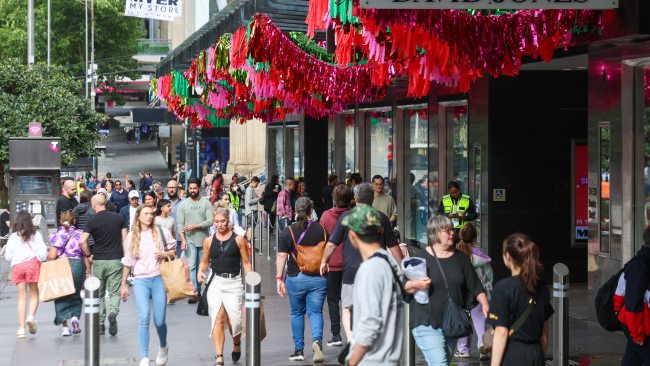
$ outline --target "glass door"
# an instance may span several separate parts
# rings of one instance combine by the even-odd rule
[[[427,241],[426,227],[429,216],[429,203],[430,191],[428,146],[429,142],[429,128],[428,124],[429,116],[427,104],[422,104],[401,109],[408,132],[405,153],[406,162],[409,172],[406,183],[407,187],[406,194],[408,201],[405,207],[405,223],[404,238],[420,245],[426,245]]]
[[[644,244],[643,235],[644,230],[650,223],[650,60],[641,62],[635,69],[635,123],[635,134],[637,137],[636,146],[635,189],[637,198],[635,201],[637,202],[635,216],[635,248],[638,249]]]

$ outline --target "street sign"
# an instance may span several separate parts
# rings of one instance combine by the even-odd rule
[[[505,202],[506,200],[506,189],[504,188],[499,188],[497,189],[493,189],[493,202]]]
[[[361,8],[374,9],[607,9],[618,8],[619,0],[360,0]]]

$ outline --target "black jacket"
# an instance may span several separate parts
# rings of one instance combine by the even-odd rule
[[[263,197],[263,202],[264,210],[268,212],[270,212],[273,205],[276,201],[280,191],[281,191],[281,186],[278,184],[267,184],[264,190]],[[279,188],[277,192],[274,192],[274,187],[276,187],[277,186]]]

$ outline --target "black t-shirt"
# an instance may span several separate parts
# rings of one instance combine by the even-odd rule
[[[523,285],[518,277],[512,276],[499,281],[495,286],[492,295],[490,306],[490,311],[487,323],[495,327],[500,325],[509,329],[524,312],[528,305],[531,295]],[[536,292],[534,296],[536,304],[533,310],[523,324],[514,332],[509,339],[526,343],[538,343],[542,335],[544,322],[550,318],[555,311],[550,303],[550,295],[548,287],[541,281],[539,281]]]
[[[435,328],[440,328],[442,324],[443,313],[449,296],[458,304],[465,309],[472,309],[476,302],[476,298],[480,293],[485,291],[469,259],[464,253],[457,251],[451,256],[447,258],[439,258],[440,264],[445,274],[449,287],[449,295],[443,278],[434,256],[425,249],[416,249],[414,257],[425,258],[427,267],[427,274],[431,281],[431,285],[429,289],[429,301],[426,305],[418,303],[414,300],[410,301],[411,313],[410,328],[414,328],[421,325],[429,325]]]
[[[324,240],[327,241],[327,233],[319,222],[312,222],[303,238],[299,241],[302,232],[298,227],[298,223],[295,223],[286,228],[280,235],[279,242],[279,252],[289,253],[287,269],[287,274],[292,277],[294,277],[298,275],[300,271],[298,266],[291,254],[294,248],[294,244],[293,239],[289,230],[292,230],[295,240],[299,242],[300,245],[305,246],[313,246],[317,245]]]
[[[6,236],[9,232],[10,229],[6,222],[10,221],[10,215],[8,211],[4,211],[0,216],[0,236]]]
[[[69,198],[65,196],[60,196],[57,201],[56,206],[56,222],[57,228],[60,224],[60,214],[65,211],[68,210],[72,210],[77,206],[78,202],[74,197]]]
[[[334,229],[331,234],[329,241],[336,245],[343,245],[343,268],[342,284],[354,284],[354,278],[359,267],[363,260],[358,250],[353,247],[348,237],[348,229],[341,224],[343,218],[350,214],[351,211],[347,211],[340,216]],[[383,249],[391,248],[399,244],[393,234],[389,219],[385,214],[379,212],[381,216],[383,231],[383,236],[381,244]]]
[[[122,233],[122,229],[126,229],[124,221],[120,215],[110,211],[104,210],[94,214],[85,225],[84,232],[88,233],[94,238],[94,244],[89,247],[94,260],[114,260],[123,258]]]
[[[333,195],[334,186],[328,184],[328,185],[324,187],[322,192],[323,202],[326,210],[332,208],[333,206],[333,202],[332,193]]]

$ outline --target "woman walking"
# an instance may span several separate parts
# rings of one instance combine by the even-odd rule
[[[40,264],[47,258],[47,248],[41,235],[37,233],[30,214],[26,211],[19,211],[16,216],[11,233],[6,245],[5,259],[10,262],[12,270],[12,283],[17,284],[18,294],[18,317],[19,327],[16,334],[18,338],[25,338],[25,324],[32,335],[37,331],[35,317],[39,302],[38,281],[40,271]],[[29,293],[29,312],[26,318],[28,291]]]
[[[212,183],[212,192],[210,196],[210,200],[212,204],[213,203],[220,198],[222,193],[223,193],[223,186],[224,182],[223,177],[221,173],[219,173],[214,176]]]
[[[65,337],[74,334],[78,334],[81,332],[79,320],[81,313],[82,301],[80,294],[85,276],[85,265],[84,256],[80,246],[80,239],[83,231],[75,226],[77,222],[72,211],[68,210],[61,213],[59,230],[49,238],[52,245],[49,250],[48,257],[49,260],[54,260],[59,257],[64,256],[68,258],[70,265],[75,289],[74,293],[54,301],[56,314],[54,321],[54,325],[62,325],[61,336]]]
[[[459,233],[461,239],[457,246],[457,249],[467,255],[470,259],[480,281],[484,288],[489,300],[493,285],[493,271],[490,263],[492,259],[478,247],[476,245],[477,234],[476,229],[473,224],[469,223],[463,226]],[[483,336],[485,332],[485,318],[481,306],[477,305],[471,311],[471,318],[476,334],[478,340],[477,344],[479,352],[479,356],[480,360],[489,360],[489,352],[483,348]],[[470,356],[471,339],[469,335],[458,340],[457,347],[457,351],[453,356],[459,358],[467,358]]]
[[[172,235],[173,237],[177,236],[175,234],[176,227],[174,217],[171,216],[171,201],[166,199],[162,199],[158,201],[155,213],[155,217],[154,222],[159,227],[167,229]]]
[[[242,267],[245,274],[252,270],[248,254],[248,245],[245,237],[236,235],[229,220],[229,210],[220,207],[215,210],[213,220],[216,231],[212,236],[205,239],[203,243],[203,255],[199,266],[197,278],[199,283],[207,282],[208,286],[207,295],[209,313],[211,320],[211,335],[216,354],[214,366],[224,365],[225,326],[227,325],[233,338],[233,344],[232,359],[234,363],[240,360],[241,352],[242,311],[244,291],[241,271]],[[212,272],[208,280],[206,273],[208,266]]]
[[[429,366],[447,366],[451,359],[453,351],[456,347],[457,339],[444,336],[442,327],[444,310],[449,298],[464,309],[472,309],[477,300],[485,317],[489,310],[488,300],[484,289],[468,257],[455,249],[453,225],[450,219],[444,216],[434,216],[428,221],[427,230],[429,244],[426,248],[417,250],[414,256],[424,258],[427,266],[428,278],[405,282],[405,288],[408,293],[414,293],[418,290],[429,290],[429,300],[427,304],[421,304],[415,301],[411,301],[411,330],[417,344],[424,355]]]
[[[328,236],[324,227],[319,223],[310,219],[313,207],[312,201],[306,197],[302,197],[296,203],[297,221],[289,226],[281,233],[276,263],[277,274],[276,279],[278,293],[282,298],[286,292],[289,296],[291,311],[291,321],[294,345],[294,353],[288,357],[293,361],[304,361],[304,319],[306,313],[309,318],[313,352],[314,350],[313,363],[319,363],[324,361],[324,354],[322,350],[323,326],[323,306],[325,299],[327,287],[327,278],[320,276],[319,270]],[[288,256],[289,258],[287,269],[286,286],[283,273]]]
[[[144,199],[144,205],[145,205],[150,208],[155,212],[158,198],[155,192],[154,191],[150,191],[145,194]]]
[[[277,175],[273,175],[268,183],[265,187],[263,194],[263,202],[264,210],[269,217],[271,228],[271,232],[275,226],[276,218],[276,213],[273,207],[281,190],[281,187],[279,183],[279,178]]]
[[[162,366],[166,364],[168,359],[167,328],[165,319],[166,315],[166,291],[159,268],[160,263],[164,260],[174,258],[175,254],[176,240],[167,229],[157,227],[154,223],[154,212],[150,207],[142,205],[136,209],[133,227],[126,237],[122,262],[124,266],[121,287],[122,300],[126,301],[129,294],[127,284],[127,279],[132,270],[135,278],[134,285],[134,291],[139,320],[138,323],[141,361],[139,366],[149,366],[149,339],[150,307],[153,306],[154,321],[160,343],[160,347],[155,361],[157,366]]]
[[[554,312],[550,302],[550,294],[547,286],[541,279],[542,266],[539,260],[539,250],[535,243],[525,234],[517,233],[511,235],[504,240],[503,247],[503,255],[504,263],[512,273],[511,277],[501,280],[496,284],[493,292],[490,312],[487,322],[495,328],[493,343],[491,366],[541,366],[545,364],[545,356],[548,344],[548,320]]]

